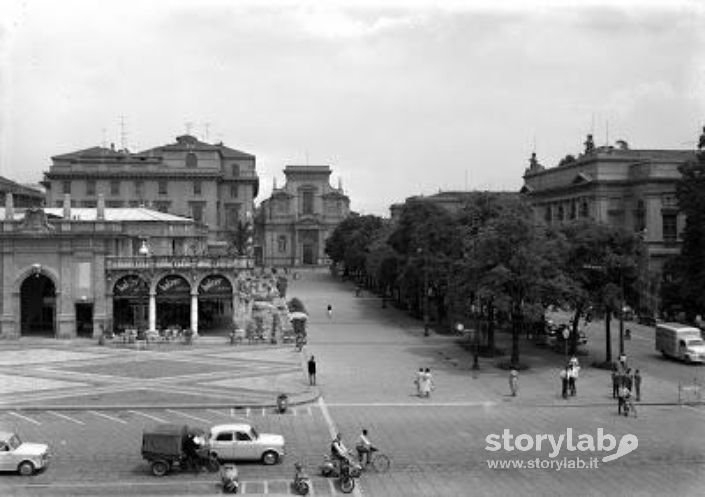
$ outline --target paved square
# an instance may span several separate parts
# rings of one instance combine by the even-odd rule
[[[31,364],[53,363],[80,360],[90,360],[104,357],[102,354],[98,354],[51,349],[33,349],[31,355],[24,350],[17,350],[0,352],[0,366],[7,366]]]
[[[87,385],[82,383],[31,377],[27,376],[0,375],[0,395],[16,393],[23,393],[36,391],[83,387]]]

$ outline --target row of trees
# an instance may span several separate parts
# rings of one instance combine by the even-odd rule
[[[399,218],[394,222],[370,215],[353,215],[341,223],[327,241],[326,253],[347,275],[405,307],[417,316],[430,311],[439,323],[449,327],[474,317],[487,324],[483,346],[494,351],[495,325],[507,323],[512,332],[511,365],[519,365],[519,339],[521,332],[532,326],[543,326],[545,310],[553,305],[571,309],[573,331],[570,346],[575,351],[579,320],[590,313],[601,312],[608,317],[619,310],[622,301],[634,302],[642,244],[640,238],[632,233],[587,220],[581,220],[558,227],[550,227],[536,221],[528,204],[517,195],[485,192],[469,194],[466,205],[455,213],[427,200],[409,200],[403,207]],[[608,344],[605,361],[611,361],[611,351]],[[605,328],[609,339],[609,318]]]

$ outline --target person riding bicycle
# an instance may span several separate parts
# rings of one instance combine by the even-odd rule
[[[358,454],[358,458],[361,464],[367,465],[370,463],[371,457],[372,452],[378,450],[373,446],[368,437],[368,433],[367,429],[363,429],[357,443],[356,448]]]

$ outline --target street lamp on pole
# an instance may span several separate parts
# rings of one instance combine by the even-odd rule
[[[424,336],[429,336],[429,301],[428,266],[428,251],[418,247],[417,252],[423,255],[423,300],[422,304],[423,308]]]

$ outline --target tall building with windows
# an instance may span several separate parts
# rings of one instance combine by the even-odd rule
[[[237,229],[238,221],[244,221],[254,210],[254,199],[257,195],[259,185],[255,156],[227,147],[221,143],[213,144],[205,143],[190,135],[176,137],[176,142],[135,153],[110,147],[95,147],[52,157],[52,164],[43,182],[47,190],[47,207],[61,206],[65,195],[71,195],[73,207],[95,208],[99,194],[104,194],[107,208],[118,208],[147,206],[160,211],[191,218],[208,226],[210,241],[228,239],[228,233]]]
[[[638,233],[646,243],[648,254],[643,263],[644,298],[650,300],[643,307],[654,310],[655,306],[653,301],[661,270],[666,259],[680,252],[680,235],[685,225],[685,216],[677,210],[676,185],[681,177],[678,167],[694,157],[695,151],[678,150],[630,149],[626,142],[618,141],[615,146],[595,146],[591,135],[587,136],[584,152],[576,157],[568,155],[555,167],[547,168],[540,165],[534,153],[524,174],[524,184],[521,191],[532,202],[535,214],[549,224],[568,222],[580,218],[589,218]]]
[[[9,195],[12,195],[14,206],[19,208],[30,207],[38,207],[44,205],[45,197],[44,192],[36,188],[20,184],[6,178],[0,176],[0,205],[4,205]]]
[[[349,215],[349,198],[345,195],[341,184],[336,189],[329,184],[331,172],[330,166],[295,166],[289,165],[283,170],[287,181],[282,188],[277,188],[275,183],[271,197],[263,201],[257,212],[256,225],[257,240],[255,256],[258,262],[266,266],[285,267],[304,265],[323,265],[329,263],[325,253],[325,240],[330,236],[337,225]]]

